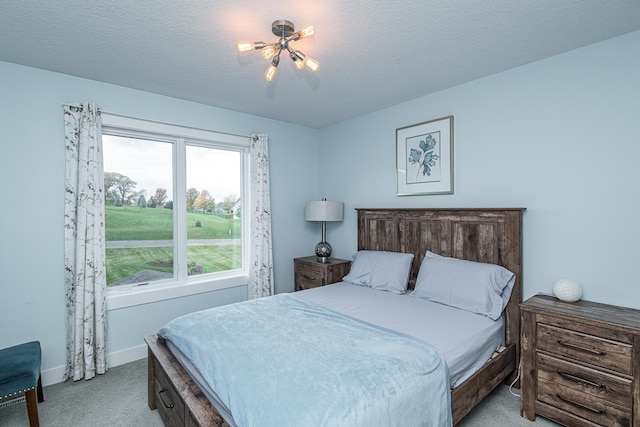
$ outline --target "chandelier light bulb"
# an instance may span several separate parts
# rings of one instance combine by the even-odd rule
[[[254,50],[255,49],[254,44],[255,43],[243,41],[239,41],[238,43],[237,41],[236,47],[238,52],[242,53]]]
[[[277,49],[275,46],[267,46],[261,50],[261,55],[265,60],[269,60],[275,56]]]
[[[310,24],[306,24],[299,32],[299,37],[302,38],[312,37],[315,33],[315,27]]]
[[[257,49],[261,49],[265,47],[266,45],[265,43],[260,41],[258,42],[253,42],[239,41],[241,42],[237,42],[236,47],[239,53],[243,53]]]
[[[299,59],[295,59],[297,60],[294,60],[294,64],[298,70],[303,70],[305,66],[305,65],[303,61]]]
[[[308,56],[306,56],[304,60],[304,64],[313,72],[317,72],[320,66],[319,62],[312,58]]]
[[[301,70],[304,69],[305,64],[304,63],[303,58],[304,60],[304,54],[303,54],[299,51],[290,51],[290,57],[297,69]]]
[[[267,69],[264,74],[264,77],[267,82],[271,82],[275,76],[280,57],[278,52],[278,54],[272,60],[270,65]]]
[[[276,66],[275,66],[271,64],[267,69],[264,74],[264,77],[267,82],[271,82],[275,76],[277,70]]]

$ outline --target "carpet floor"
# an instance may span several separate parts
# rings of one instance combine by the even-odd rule
[[[157,412],[149,410],[147,403],[147,372],[146,359],[111,368],[108,372],[89,381],[65,382],[44,387],[45,402],[38,404],[40,427],[162,427],[163,424]],[[519,398],[511,394],[507,386],[500,386],[479,405],[460,423],[458,427],[546,427],[559,425],[540,417],[533,423],[519,416]],[[21,402],[0,409],[0,427],[29,427],[26,404]]]

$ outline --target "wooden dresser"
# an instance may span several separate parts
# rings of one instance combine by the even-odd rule
[[[546,295],[537,295],[521,304],[522,327],[521,343],[522,347],[521,416],[533,421],[538,414],[567,426],[615,426],[640,427],[640,310],[584,301],[567,303]]]
[[[325,262],[319,262],[316,256],[308,256],[310,257],[294,258],[295,291],[297,291],[325,285],[342,281],[342,279],[349,271],[351,261],[335,258],[330,258]]]

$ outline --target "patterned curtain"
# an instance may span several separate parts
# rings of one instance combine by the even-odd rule
[[[100,115],[97,107],[92,103],[85,103],[80,106],[64,106],[64,115],[66,160],[65,203],[65,276],[66,298],[67,359],[64,379],[91,379],[97,374],[103,374],[107,371],[106,354],[106,301],[104,207],[104,185]]]
[[[250,152],[251,188],[251,234],[250,265],[248,295],[249,299],[253,299],[273,295],[274,291],[273,260],[272,248],[269,176],[268,141],[267,134],[252,135]]]

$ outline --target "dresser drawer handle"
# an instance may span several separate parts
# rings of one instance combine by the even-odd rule
[[[562,345],[563,346],[582,351],[602,356],[604,356],[607,354],[606,351],[591,349],[593,348],[588,348],[584,347],[574,344],[562,341],[563,340],[557,340],[558,344]]]
[[[603,409],[595,409],[591,407],[573,401],[562,397],[560,394],[556,394],[557,398],[565,402],[573,405],[587,410],[597,414],[602,415],[606,413],[607,412]]]
[[[314,280],[316,279],[315,276],[309,276],[305,274],[303,274],[303,277],[308,280]]]
[[[159,396],[162,403],[164,407],[168,409],[172,409],[175,405],[175,404],[170,402],[169,404],[166,403],[165,398],[163,392],[164,394],[167,390],[165,389],[163,389],[159,391]]]
[[[603,389],[607,387],[603,384],[599,384],[589,380],[580,377],[560,370],[555,371],[561,376],[572,381],[585,384],[596,388]]]

